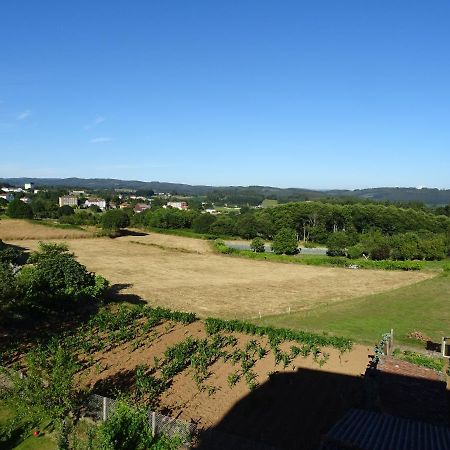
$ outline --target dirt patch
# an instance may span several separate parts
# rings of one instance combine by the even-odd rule
[[[122,285],[124,294],[137,295],[149,303],[163,305],[173,309],[195,312],[201,316],[221,316],[227,318],[246,318],[287,312],[289,308],[294,312],[365,295],[387,291],[424,280],[433,276],[426,272],[407,272],[363,270],[357,271],[337,268],[306,266],[235,258],[206,252],[208,242],[171,236],[151,235],[140,238],[132,236],[115,239],[105,238],[68,240],[69,248],[88,269],[103,275],[113,284]],[[37,248],[37,240],[21,240],[15,244],[31,249]],[[164,242],[169,248],[135,244],[136,239],[140,242]],[[175,251],[175,246],[181,246],[194,252]]]
[[[23,220],[9,219],[4,219],[0,221],[0,239],[5,241],[16,240],[38,240],[61,239],[69,239],[92,238],[93,234],[84,230],[72,229],[66,229],[43,225]]]
[[[291,444],[301,438],[303,442],[302,448],[316,448],[321,435],[334,423],[341,414],[360,402],[363,390],[361,381],[370,359],[371,348],[355,344],[351,351],[342,354],[334,348],[321,348],[321,355],[328,353],[328,360],[321,366],[310,353],[307,357],[298,356],[290,360],[286,366],[276,361],[273,350],[266,336],[257,337],[239,333],[230,333],[236,344],[222,348],[229,356],[235,351],[243,350],[247,354],[250,342],[266,350],[264,356],[256,357],[251,369],[258,384],[252,390],[244,378],[242,359],[234,362],[232,358],[219,357],[208,368],[209,376],[199,385],[195,380],[195,371],[190,365],[172,378],[156,402],[155,407],[166,414],[196,424],[202,437],[204,430],[212,429],[216,432],[246,437],[256,442],[265,442],[275,445],[281,437],[286,443],[278,448],[293,448]],[[111,395],[117,389],[132,393],[137,380],[136,369],[144,364],[149,369],[158,365],[155,359],[171,364],[171,360],[165,361],[164,352],[168,347],[191,338],[212,340],[206,333],[203,322],[197,321],[188,325],[164,323],[152,329],[143,347],[134,348],[131,341],[116,347],[92,355],[91,366],[81,376],[80,381],[100,394]],[[292,345],[300,345],[295,342],[283,342],[278,348],[284,352],[289,352]],[[280,429],[292,422],[298,421],[298,417],[305,417],[296,426],[288,428],[280,435]],[[230,384],[229,375],[240,372],[240,379],[234,384]],[[294,435],[300,428],[302,432],[300,437]],[[151,372],[159,377],[160,373]]]

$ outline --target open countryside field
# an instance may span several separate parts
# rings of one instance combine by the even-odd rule
[[[431,278],[433,274],[426,272],[412,272],[357,270],[323,267],[301,266],[263,261],[254,261],[214,254],[206,241],[151,233],[143,236],[127,236],[115,239],[104,238],[86,239],[67,239],[70,249],[88,269],[103,275],[125,294],[137,295],[149,303],[161,305],[175,309],[195,312],[201,316],[218,316],[228,318],[246,318],[283,313],[289,311],[308,311],[318,307],[403,287]],[[5,241],[27,249],[36,249],[38,240],[20,239],[17,234],[15,239]],[[52,238],[62,242],[66,239]]]
[[[450,325],[450,276],[439,276],[424,282],[377,294],[317,308],[313,310],[290,314],[286,314],[264,317],[258,324],[331,332],[338,335],[344,335],[352,338],[359,342],[373,343],[379,339],[381,331],[386,332],[393,328],[395,332],[395,341],[400,344],[425,346],[427,340],[439,344],[442,337],[449,335]],[[413,335],[422,335],[422,341],[412,339]]]
[[[18,240],[40,240],[63,239],[75,239],[88,238],[93,236],[93,233],[82,229],[78,229],[71,227],[45,225],[30,221],[5,218],[0,219],[0,237],[3,241]]]

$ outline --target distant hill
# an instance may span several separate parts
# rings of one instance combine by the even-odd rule
[[[194,185],[154,181],[148,182],[136,180],[127,180],[94,178],[90,179],[74,178],[0,178],[0,183],[18,186],[31,182],[38,186],[69,188],[83,188],[97,190],[125,189],[140,190],[151,189],[157,192],[163,192],[181,195],[204,195],[225,192],[240,195],[251,193],[258,196],[283,201],[300,199],[311,200],[328,197],[345,197],[358,198],[377,201],[402,202],[418,202],[430,205],[445,205],[450,203],[450,190],[442,190],[430,188],[424,188],[420,189],[408,187],[383,187],[366,189],[346,190],[326,190],[322,191],[299,188],[280,188],[268,186],[218,186]]]

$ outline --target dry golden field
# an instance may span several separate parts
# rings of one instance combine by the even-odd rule
[[[23,220],[11,219],[2,219],[0,222],[0,239],[4,241],[17,240],[34,240],[69,239],[89,238],[93,236],[93,233],[79,229],[66,229],[43,225]]]
[[[361,296],[390,290],[427,279],[433,276],[426,272],[411,272],[352,270],[338,268],[306,266],[265,261],[257,261],[214,254],[208,241],[153,233],[145,236],[125,236],[117,239],[103,238],[75,239],[76,235],[58,237],[58,233],[67,231],[23,223],[18,223],[14,229],[15,233],[13,240],[3,235],[3,226],[13,221],[0,221],[0,238],[4,240],[27,249],[35,249],[39,243],[36,239],[65,240],[80,262],[86,265],[89,269],[105,276],[112,284],[123,285],[122,293],[136,295],[152,304],[162,305],[179,310],[193,311],[202,316],[219,316],[227,318],[246,318],[286,312],[290,307],[292,312],[312,309],[319,306]],[[35,226],[35,239],[30,239],[34,231],[30,228]]]

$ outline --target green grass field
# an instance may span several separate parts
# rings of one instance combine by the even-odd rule
[[[408,338],[408,334],[414,331],[419,331],[428,337],[434,342],[440,344],[442,336],[450,336],[450,276],[439,275],[434,278],[426,281],[380,294],[372,295],[315,309],[308,312],[295,313],[264,317],[254,323],[314,331],[322,331],[351,338],[360,343],[372,344],[378,341],[382,334],[393,328],[396,342],[404,345],[421,346],[426,344]]]
[[[5,450],[56,450],[57,446],[54,440],[44,434],[38,437],[34,436],[30,433],[23,437],[21,435],[21,429],[14,430],[12,435],[8,440],[2,433],[3,428],[14,413],[3,404],[0,401],[0,449]]]

